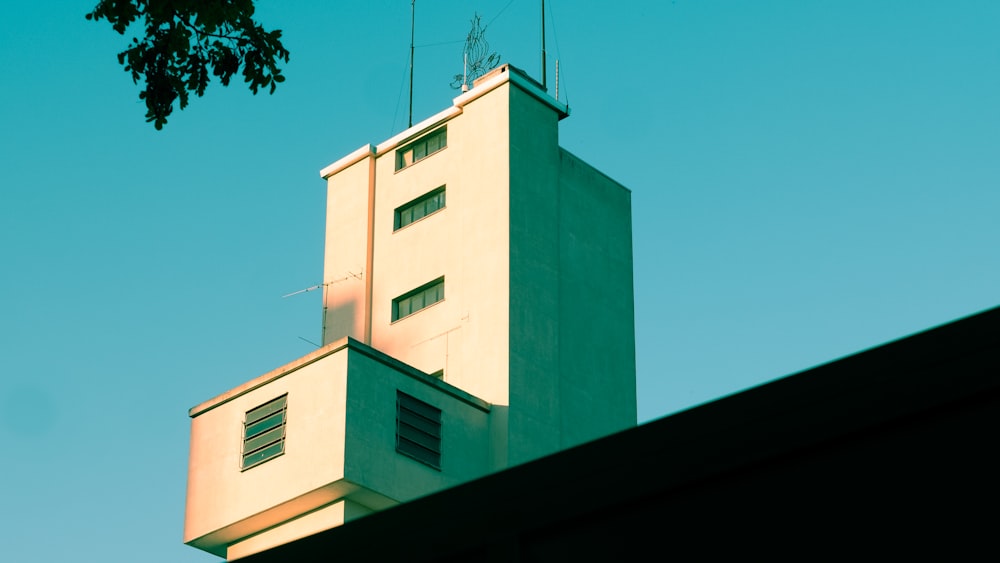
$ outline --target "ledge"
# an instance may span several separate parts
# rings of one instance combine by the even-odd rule
[[[329,165],[320,171],[320,176],[325,179],[345,169],[366,157],[373,156],[377,153],[373,144],[366,144],[353,152]]]
[[[391,356],[349,337],[345,337],[328,344],[315,351],[264,374],[189,409],[189,417],[193,418],[250,392],[326,357],[337,353],[346,348],[357,352],[392,368],[421,382],[485,412],[490,412],[491,404],[460,389],[423,372]]]

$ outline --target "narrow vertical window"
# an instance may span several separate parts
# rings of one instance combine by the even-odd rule
[[[444,299],[444,276],[402,295],[393,300],[392,305],[392,322],[401,319]]]
[[[398,171],[435,153],[447,146],[447,128],[443,127],[401,148],[396,151],[396,164],[395,169]]]
[[[242,461],[241,468],[244,470],[281,455],[284,451],[286,414],[287,410],[287,394],[248,411],[245,415],[243,437]]]
[[[397,230],[410,224],[445,207],[445,186],[442,186],[409,202],[397,208],[394,212],[394,230]]]
[[[441,410],[397,390],[397,418],[396,451],[402,454],[440,470],[441,464],[442,427],[441,418]]]

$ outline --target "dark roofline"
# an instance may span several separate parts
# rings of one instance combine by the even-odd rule
[[[995,308],[793,375],[347,523],[339,527],[245,558],[246,563],[325,560],[321,553],[352,561],[534,561],[533,553],[549,553],[548,560],[579,560],[580,554],[626,556],[632,550],[661,546],[665,553],[682,553],[698,544],[707,553],[767,546],[771,553],[808,541],[819,554],[840,550],[855,554],[865,533],[876,551],[927,553],[934,541],[960,549],[984,548],[993,537],[988,520],[973,508],[979,503],[992,513],[1000,496],[1000,462],[992,461],[1000,419],[1000,308]]]

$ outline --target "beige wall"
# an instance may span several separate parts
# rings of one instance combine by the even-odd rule
[[[489,405],[354,341],[345,339],[192,409],[191,443],[184,541],[223,557],[228,547],[241,543],[234,553],[244,553],[343,523],[343,518],[361,515],[487,474],[489,467],[487,430]],[[440,471],[395,452],[396,391],[402,391],[442,410],[442,434],[446,441]],[[242,472],[240,465],[244,416],[247,411],[287,393],[286,441],[284,454]],[[326,508],[342,500],[352,501],[340,508]],[[267,530],[266,534],[248,542],[246,538]]]
[[[329,179],[327,193],[323,301],[323,345],[348,336],[367,343],[367,336],[365,330],[367,303],[366,289],[369,282],[368,250],[370,178],[370,169],[373,164],[372,147],[366,146],[359,150],[357,161]]]
[[[212,545],[224,544],[294,516],[303,506],[281,506],[289,501],[342,479],[344,464],[344,433],[347,398],[346,380],[347,354],[345,348],[305,365],[192,416],[188,484],[184,541]],[[241,471],[243,419],[246,412],[284,393],[288,393],[285,454],[245,471]],[[322,500],[305,500],[300,501],[310,509],[323,504]]]
[[[347,500],[340,500],[316,510],[304,514],[280,525],[231,544],[226,548],[225,555],[226,559],[230,561],[249,555],[311,535],[319,531],[335,527],[355,518],[371,513],[371,509]]]
[[[342,523],[349,519],[633,426],[636,422],[630,192],[558,146],[558,123],[566,111],[523,76],[501,72],[481,80],[450,108],[376,147],[367,145],[321,171],[327,182],[327,222],[324,273],[323,348],[192,409],[192,429],[185,542],[222,556],[237,557]],[[402,391],[442,410],[442,467],[438,470],[395,452],[396,391]],[[242,423],[245,412],[288,392],[285,455],[240,472]],[[392,322],[392,299],[444,275],[446,299],[406,318]],[[448,147],[400,171],[395,170],[395,149],[445,125]],[[444,184],[446,207],[394,232],[394,209]],[[444,369],[443,382],[426,374]]]
[[[346,478],[362,487],[398,501],[407,501],[434,491],[485,475],[489,472],[487,431],[489,410],[481,403],[473,403],[441,389],[451,387],[426,378],[418,378],[361,354],[351,360],[348,388],[348,412],[346,434]],[[442,454],[440,471],[395,451],[396,417],[396,394],[397,390],[442,410]]]
[[[495,469],[523,462],[636,424],[630,192],[558,146],[558,120],[566,114],[526,78],[502,74],[479,81],[472,91],[456,98],[454,106],[375,148],[374,174],[368,175],[368,155],[349,166],[333,166],[328,185],[330,200],[348,201],[343,186],[351,185],[356,194],[347,206],[328,210],[327,277],[345,268],[343,257],[363,248],[370,253],[370,342],[375,348],[429,373],[444,369],[445,380],[495,405],[492,440]],[[392,299],[442,275],[445,279],[445,300],[402,320],[391,321]],[[393,232],[394,209],[444,184],[448,203],[443,210]],[[447,127],[448,147],[397,172],[395,149],[442,127]],[[360,232],[368,214],[357,209],[365,180],[373,188],[370,242],[350,251],[338,251],[342,231]],[[358,287],[330,284],[327,303],[366,303]]]
[[[372,308],[372,346],[429,373],[444,368],[445,380],[493,404],[507,404],[507,313],[504,295],[508,294],[507,256],[507,104],[502,94],[509,88],[505,85],[498,89],[497,95],[480,98],[465,106],[461,115],[447,122],[448,147],[402,170],[395,172],[395,149],[379,155],[376,166],[374,281]],[[445,279],[445,301],[397,322],[391,322],[391,305],[393,298],[442,275]],[[398,206],[442,185],[446,186],[446,208],[393,233],[393,212]]]

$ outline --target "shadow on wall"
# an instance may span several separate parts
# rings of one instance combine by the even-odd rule
[[[329,308],[324,307],[323,319],[324,323],[322,332],[324,345],[346,336],[350,336],[355,339],[363,341],[364,339],[362,334],[355,334],[353,329],[356,321],[355,317],[358,307],[354,301],[348,301]]]

